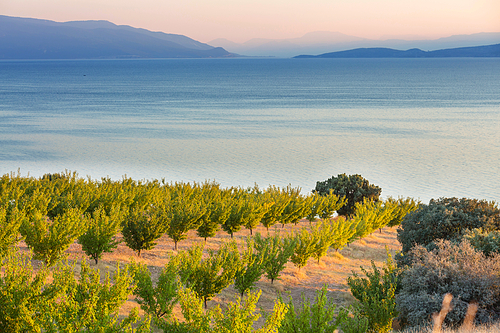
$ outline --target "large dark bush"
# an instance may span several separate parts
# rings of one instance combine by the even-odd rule
[[[378,201],[382,190],[380,187],[370,184],[368,180],[357,174],[353,175],[340,174],[336,177],[333,176],[325,181],[318,181],[313,192],[318,193],[321,195],[329,195],[331,192],[340,198],[344,198],[348,201],[344,205],[336,211],[340,215],[348,216],[355,213],[355,204],[358,202],[363,202],[365,199],[369,201]]]
[[[405,216],[398,231],[398,239],[402,246],[403,253],[407,253],[415,245],[420,245],[427,246],[432,244],[435,240],[440,239],[459,241],[467,231],[476,228],[482,228],[486,231],[498,230],[500,226],[500,210],[494,202],[490,202],[483,200],[463,198],[441,198],[436,200],[431,199],[428,205],[421,205],[419,209]]]
[[[487,258],[482,252],[475,250],[466,239],[458,244],[448,241],[436,241],[436,249],[430,251],[422,246],[417,246],[411,251],[413,263],[411,267],[404,272],[400,287],[401,289],[396,297],[397,309],[400,315],[401,322],[410,326],[424,325],[429,323],[432,313],[439,311],[445,294],[450,292],[453,296],[452,305],[453,309],[446,316],[445,325],[452,326],[459,326],[463,320],[467,311],[468,303],[477,302],[478,306],[478,311],[476,315],[476,324],[488,323],[500,319],[500,278],[498,272],[500,272],[500,255],[496,254]]]

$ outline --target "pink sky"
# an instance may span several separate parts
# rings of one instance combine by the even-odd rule
[[[300,37],[306,33],[316,31],[336,31],[355,36],[370,38],[379,38],[384,35],[417,35],[426,38],[436,38],[459,34],[469,34],[481,32],[500,32],[500,0],[302,0],[122,0],[0,0],[0,14],[11,16],[47,19],[61,22],[76,20],[107,20],[117,24],[123,24],[155,31],[182,34],[203,42],[208,42],[217,38],[225,38],[237,42],[243,42],[253,38],[271,38],[275,39]]]

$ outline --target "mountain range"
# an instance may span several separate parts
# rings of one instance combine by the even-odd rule
[[[146,58],[197,58],[230,57],[235,56],[220,47],[214,47],[197,41],[182,35],[155,32],[123,25],[119,26],[107,21],[75,21],[62,23],[46,20],[0,16],[0,59],[75,59]]]
[[[500,43],[500,32],[469,34],[471,35],[456,35],[448,37],[429,40],[430,39],[420,39],[416,36],[406,36],[413,39],[411,40],[401,39],[407,37],[399,37],[391,36],[387,39],[376,40],[357,37],[344,34],[337,32],[311,32],[299,38],[283,39],[252,39],[243,43],[234,43],[225,39],[216,39],[207,43],[211,45],[222,47],[231,52],[252,56],[292,57],[302,54],[321,54],[331,52],[341,51],[359,48],[377,48],[410,49],[417,48],[428,51],[453,48],[489,45]]]
[[[370,48],[373,57],[373,52],[383,54],[387,57],[403,56],[407,57],[411,54],[421,54],[418,56],[432,56],[424,52],[454,48],[471,47],[496,44],[500,44],[500,33],[482,33],[467,35],[459,35],[431,40],[408,40],[391,37],[383,40],[375,40],[357,37],[335,32],[312,32],[298,38],[284,39],[253,39],[243,43],[234,43],[225,39],[217,39],[205,44],[183,35],[156,32],[124,25],[117,25],[107,21],[82,21],[60,22],[30,18],[21,18],[0,15],[0,59],[117,59],[124,58],[222,58],[244,56],[294,57],[300,54],[321,54],[317,57],[353,57],[355,52],[357,57]],[[329,53],[352,50],[347,53],[325,56]],[[405,49],[409,51],[400,51],[387,49]],[[417,38],[414,36],[406,36],[405,38]],[[352,49],[358,49],[353,53]]]
[[[361,48],[343,51],[325,53],[317,56],[309,55],[300,55],[293,58],[434,58],[457,57],[500,57],[500,44],[495,44],[493,45],[471,47],[466,47],[446,49],[431,51],[424,51],[417,48],[411,49],[405,51],[386,48]]]

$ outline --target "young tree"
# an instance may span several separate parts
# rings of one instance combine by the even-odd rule
[[[355,232],[350,238],[349,242],[353,242],[357,239],[361,239],[372,233],[376,230],[385,226],[393,219],[393,213],[396,207],[395,205],[385,205],[380,201],[366,201],[362,203],[356,203],[356,213],[352,218],[352,224],[355,228]]]
[[[313,304],[302,295],[302,301],[298,309],[295,308],[291,296],[288,303],[288,310],[278,332],[281,333],[326,333],[333,332],[348,318],[348,311],[341,308],[337,315],[335,314],[336,304],[327,298],[327,289],[325,285],[322,289],[317,291],[315,301]],[[284,301],[279,297],[280,302]]]
[[[280,221],[283,227],[287,224],[292,223],[296,223],[302,218],[308,215],[311,208],[314,202],[314,197],[310,196],[306,197],[301,196],[300,192],[301,188],[291,188],[289,185],[286,190],[286,194],[291,199],[285,207],[280,217]]]
[[[222,229],[227,233],[231,235],[231,238],[233,238],[233,234],[241,229],[244,223],[244,218],[246,206],[246,199],[244,194],[241,189],[234,189],[231,198],[231,204],[230,202],[231,209],[230,213],[227,219],[223,225],[222,223]]]
[[[314,235],[304,228],[303,228],[300,233],[296,235],[297,241],[297,245],[295,246],[295,250],[293,254],[290,259],[293,264],[300,269],[306,265],[308,260],[314,253],[316,249],[316,245],[318,241]]]
[[[325,197],[316,193],[312,195],[312,206],[306,218],[310,223],[316,221],[316,218],[320,215],[323,210],[326,203]]]
[[[74,277],[74,266],[60,264],[50,271],[45,265],[35,271],[31,265],[31,256],[13,251],[0,263],[3,273],[0,277],[0,332],[130,332],[143,333],[150,332],[149,320],[139,322],[134,329],[131,325],[139,320],[137,309],[133,310],[123,321],[118,321],[118,311],[131,293],[131,278],[126,268],[122,269],[118,266],[112,278],[113,285],[109,274],[101,284],[99,273],[90,269],[83,260],[79,280]],[[51,272],[51,282],[46,281]]]
[[[188,253],[192,258],[180,258],[189,261],[181,264],[180,272],[181,278],[187,287],[195,291],[197,295],[203,299],[206,309],[208,300],[209,300],[232,283],[233,283],[236,273],[241,267],[241,259],[236,244],[232,242],[222,244],[218,251],[208,250],[208,257],[202,260],[198,249]]]
[[[246,246],[246,250],[242,253],[242,260],[240,268],[236,272],[234,284],[235,289],[241,294],[241,297],[243,297],[244,293],[249,291],[254,288],[255,284],[260,278],[264,271],[264,256],[260,256],[254,252],[254,242],[252,238],[247,238]]]
[[[78,237],[78,241],[82,246],[82,250],[90,257],[95,260],[95,264],[97,265],[104,252],[112,252],[120,242],[116,240],[116,236],[121,227],[120,218],[120,211],[116,208],[112,208],[110,216],[107,215],[102,205],[93,214],[93,216],[87,215],[85,221],[86,219],[87,231]]]
[[[122,232],[125,242],[129,248],[137,252],[138,256],[140,256],[142,250],[151,250],[156,244],[156,240],[164,234],[166,227],[162,220],[155,214],[153,214],[149,211],[143,211],[139,209],[135,209],[123,220]]]
[[[214,237],[219,229],[221,225],[225,224],[231,212],[231,202],[229,197],[230,193],[227,191],[223,191],[219,189],[210,189],[207,193],[203,195],[207,209],[206,214],[204,214],[201,220],[201,225],[198,227],[197,232],[198,236],[204,238],[205,242],[208,237]]]
[[[280,274],[284,269],[286,264],[294,253],[298,241],[296,237],[281,237],[278,231],[274,236],[262,237],[259,232],[254,237],[255,247],[258,256],[263,258],[264,267],[267,278],[271,280],[271,284],[273,284],[274,280],[278,279]]]
[[[261,222],[268,232],[270,227],[276,224],[281,216],[285,208],[291,200],[291,197],[286,194],[286,192],[274,186],[271,186],[263,193],[265,202],[271,204],[269,208],[264,215],[261,220]]]
[[[414,199],[409,197],[405,199],[401,197],[396,200],[389,196],[385,203],[386,206],[394,205],[395,207],[394,211],[392,215],[392,219],[388,222],[387,226],[392,227],[397,226],[401,224],[404,217],[408,214],[418,209],[420,205],[420,202]]]
[[[312,257],[316,259],[319,265],[321,257],[326,255],[328,250],[333,244],[336,239],[336,230],[332,222],[323,220],[312,227],[311,232],[315,240],[315,244],[313,252]]]
[[[14,202],[8,202],[0,207],[0,258],[2,258],[13,245],[19,241],[19,230],[24,219],[24,215],[16,206]]]
[[[333,239],[331,243],[330,247],[337,251],[345,247],[349,242],[352,238],[356,231],[352,220],[346,220],[344,217],[340,216],[336,219],[330,221],[333,231]]]
[[[253,193],[247,195],[243,212],[243,223],[246,229],[250,229],[250,235],[254,234],[253,233],[253,229],[258,226],[262,219],[266,213],[271,207],[272,203],[265,202],[262,194]]]
[[[146,265],[138,263],[133,263],[131,271],[135,284],[134,294],[138,303],[144,311],[153,317],[153,321],[158,328],[167,329],[168,323],[172,321],[172,314],[173,308],[179,299],[179,290],[180,284],[178,274],[180,261],[177,257],[171,256],[168,262],[163,269],[155,285],[153,285],[150,271]]]
[[[29,248],[33,250],[35,259],[43,260],[47,265],[52,266],[63,257],[65,251],[75,240],[81,233],[85,232],[85,222],[80,210],[74,208],[66,210],[62,215],[54,217],[53,221],[39,213],[35,213],[31,218],[25,219],[20,229],[25,241]]]
[[[203,333],[217,332],[224,333],[231,333],[235,332],[242,333],[267,333],[276,332],[277,333],[288,307],[280,301],[275,302],[273,311],[267,318],[263,326],[257,330],[253,328],[255,322],[260,316],[255,314],[256,306],[260,296],[261,292],[253,293],[249,293],[244,302],[239,298],[234,302],[229,303],[225,312],[218,306],[210,310],[203,311],[203,304],[194,291],[187,288],[179,291],[182,314],[184,318],[184,323],[174,320],[164,332]]]
[[[314,190],[313,191],[325,196],[331,193],[331,192],[340,198],[345,198],[346,204],[337,210],[339,215],[349,216],[354,214],[356,210],[355,204],[366,200],[371,201],[378,201],[382,190],[377,186],[371,184],[359,174],[353,175],[340,174],[336,177],[333,176],[325,181],[318,181]]]
[[[373,261],[371,262],[372,266],[372,271],[368,271],[362,267],[361,268],[366,278],[359,277],[354,271],[353,276],[348,278],[348,284],[353,295],[358,301],[354,306],[359,314],[368,318],[369,331],[374,332],[381,332],[383,333],[392,331],[392,320],[397,316],[395,295],[397,284],[398,273],[396,268],[389,253],[382,272],[376,267]]]

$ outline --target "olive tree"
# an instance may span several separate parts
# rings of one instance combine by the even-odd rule
[[[340,215],[349,216],[355,214],[355,204],[367,200],[374,201],[378,201],[382,190],[380,187],[369,183],[370,182],[358,174],[352,175],[343,174],[339,174],[337,177],[333,176],[325,181],[318,181],[314,190],[312,191],[323,195],[327,195],[331,192],[340,198],[345,198],[346,202],[344,206],[338,208],[337,213]]]

